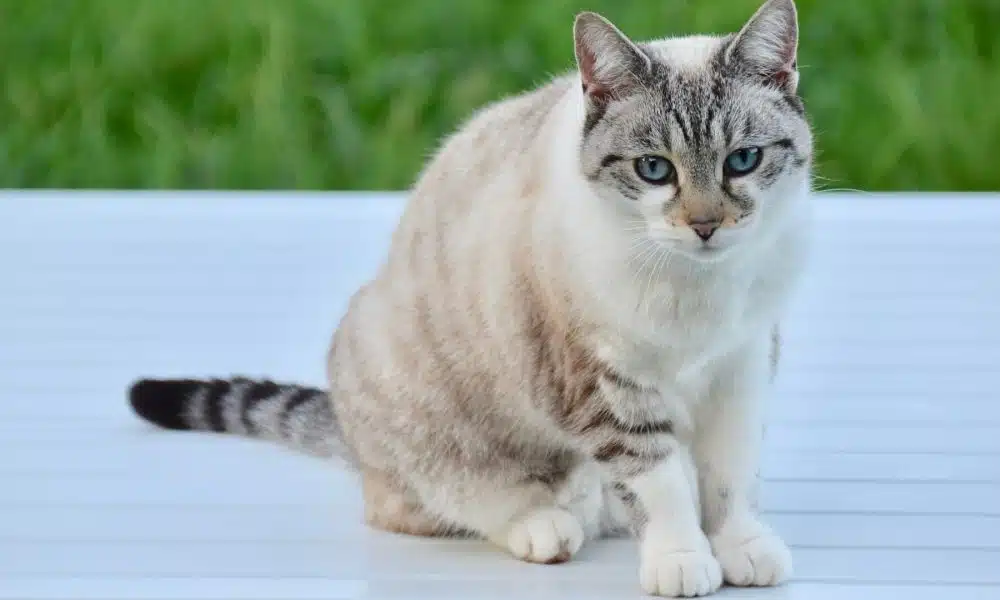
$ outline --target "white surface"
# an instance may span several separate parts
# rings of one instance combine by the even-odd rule
[[[221,436],[172,433],[150,429],[129,415],[123,390],[135,376],[263,375],[322,385],[325,347],[349,296],[380,261],[399,209],[399,197],[380,195],[9,193],[0,194],[0,570],[0,599],[363,598],[394,600],[589,599],[639,599],[635,544],[622,540],[591,545],[571,564],[553,567],[523,565],[480,543],[400,538],[368,531],[361,525],[359,495],[351,478],[317,461],[262,443]],[[818,234],[812,270],[789,322],[781,376],[774,398],[764,471],[763,504],[769,518],[791,543],[797,564],[796,581],[779,590],[725,590],[720,597],[786,600],[1000,600],[1000,401],[995,392],[1000,359],[1000,196],[826,196],[817,199]]]

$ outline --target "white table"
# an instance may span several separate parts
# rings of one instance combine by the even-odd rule
[[[208,194],[5,192],[0,204],[0,599],[102,599],[376,598],[390,600],[639,599],[635,544],[624,540],[590,545],[571,564],[550,567],[521,564],[482,543],[399,538],[363,528],[359,494],[351,478],[318,461],[270,445],[231,437],[154,431],[129,414],[124,390],[135,376],[261,375],[322,385],[325,346],[350,294],[380,262],[401,204],[397,194]],[[999,600],[1000,586],[1000,196],[837,196],[817,197],[818,242],[811,272],[788,324],[785,358],[773,405],[764,472],[763,507],[794,549],[796,581],[776,591],[724,591],[720,597],[813,600]]]

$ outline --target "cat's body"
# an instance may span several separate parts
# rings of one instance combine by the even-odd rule
[[[468,533],[488,538],[526,561],[567,561],[587,538],[629,530],[642,539],[641,585],[650,593],[675,596],[710,594],[724,579],[740,585],[775,585],[790,573],[788,550],[757,517],[754,497],[762,420],[761,395],[776,365],[781,316],[803,266],[812,140],[795,92],[795,14],[791,0],[770,0],[738,36],[681,38],[637,46],[596,15],[578,17],[575,41],[580,72],[483,109],[445,143],[420,176],[378,276],[356,293],[334,337],[328,359],[329,395],[292,388],[144,381],[133,388],[133,404],[142,416],[166,426],[229,430],[292,441],[321,455],[343,454],[362,476],[367,522],[383,529],[421,535]]]

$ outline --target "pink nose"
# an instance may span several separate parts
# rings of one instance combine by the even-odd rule
[[[708,241],[718,229],[721,224],[717,221],[700,221],[698,222],[690,222],[689,225],[692,230],[698,235],[698,237],[704,241]]]

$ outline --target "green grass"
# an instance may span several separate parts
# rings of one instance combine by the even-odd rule
[[[571,22],[581,7],[602,11],[635,38],[736,29],[754,10],[759,0],[383,0],[0,0],[0,187],[398,189],[407,187],[440,138],[482,104],[544,81],[547,76],[572,67]],[[819,173],[827,187],[875,190],[1000,190],[1000,0],[800,0],[802,88],[819,137]]]

